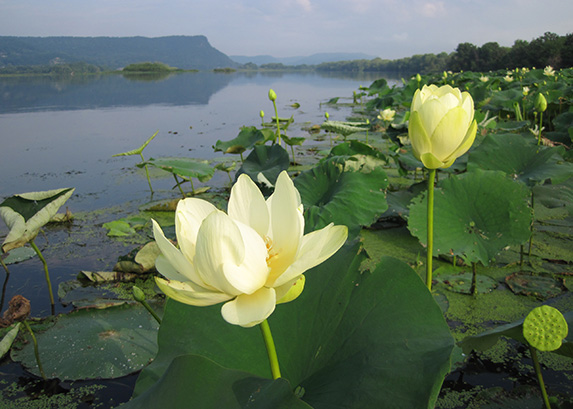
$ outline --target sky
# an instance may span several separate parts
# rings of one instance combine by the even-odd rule
[[[518,39],[530,41],[548,32],[564,35],[573,32],[573,0],[553,0],[549,2],[532,0],[254,0],[0,0],[0,36],[109,36],[113,37],[134,36],[156,37],[174,35],[205,35],[213,47],[228,55],[271,55],[275,57],[305,56],[325,52],[358,52],[386,59],[393,59],[428,53],[453,52],[459,43],[468,42],[479,46],[492,41],[509,47]]]

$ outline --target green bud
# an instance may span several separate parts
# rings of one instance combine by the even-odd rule
[[[329,117],[329,113],[327,112],[325,112],[325,117],[328,121]]]
[[[135,286],[133,286],[132,291],[134,299],[139,302],[144,302],[146,298],[144,293],[139,287]]]
[[[540,91],[537,95],[535,102],[535,108],[537,112],[544,112],[547,108],[547,101],[543,94]]]
[[[416,78],[417,82],[420,82],[421,80],[421,76],[418,72],[418,74],[416,74]]]
[[[264,114],[265,115],[263,110],[261,110],[260,113],[260,117],[263,118],[264,118]]]
[[[277,96],[274,90],[272,89],[270,89],[268,94],[269,100],[274,101],[276,100]]]

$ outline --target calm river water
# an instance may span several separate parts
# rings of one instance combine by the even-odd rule
[[[276,91],[279,117],[294,116],[295,124],[321,124],[327,109],[332,120],[345,120],[351,109],[320,105],[334,97],[340,97],[340,102],[351,102],[353,93],[362,85],[367,86],[380,76],[333,77],[310,73],[240,73],[226,74],[204,73],[185,73],[154,80],[111,75],[78,77],[59,79],[44,77],[20,77],[0,78],[0,161],[2,168],[0,188],[0,200],[17,193],[72,187],[77,189],[66,204],[73,213],[121,206],[129,202],[133,208],[150,200],[150,193],[143,171],[135,167],[140,157],[112,157],[112,155],[139,147],[147,138],[157,131],[158,135],[144,151],[145,157],[183,156],[205,159],[223,155],[212,148],[217,140],[228,140],[237,136],[241,126],[260,126],[259,110],[264,110],[267,122],[274,115],[273,107],[267,96],[270,88]],[[120,254],[129,250],[113,248],[112,239],[95,249],[89,238],[82,237],[82,227],[75,223],[70,229],[51,228],[46,235],[38,238],[51,270],[54,292],[60,282],[75,278],[79,270],[110,270]],[[46,287],[40,262],[37,258],[11,266],[11,276],[5,285],[2,309],[13,294],[22,294],[32,299],[33,313],[44,316],[48,311]],[[152,180],[157,199],[164,197],[179,197],[171,177]],[[209,185],[228,183],[227,175],[217,171]],[[0,222],[0,244],[9,230]],[[306,132],[295,126],[288,136],[298,136],[294,132]],[[289,106],[296,102],[301,105],[297,110]],[[111,214],[110,219],[126,216]],[[399,83],[397,78],[389,83]]]

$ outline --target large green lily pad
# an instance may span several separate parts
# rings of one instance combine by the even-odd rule
[[[511,178],[516,179],[529,186],[541,184],[549,178],[555,185],[573,176],[573,164],[564,161],[560,155],[565,151],[562,147],[557,148],[538,146],[535,138],[526,138],[522,135],[510,134],[489,134],[478,147],[470,152],[468,164],[468,169],[500,170],[508,174]]]
[[[387,210],[386,191],[388,180],[386,173],[378,166],[368,167],[369,162],[364,159],[370,156],[348,158],[342,157],[333,157],[322,162],[313,168],[300,174],[295,180],[295,185],[300,192],[305,211],[305,219],[308,226],[317,229],[332,223],[337,224],[343,224],[351,228],[370,225]]]
[[[295,388],[304,387],[303,401],[315,408],[430,408],[434,406],[443,378],[448,371],[453,340],[440,309],[416,273],[406,264],[391,258],[384,258],[373,272],[359,272],[364,256],[358,243],[345,245],[335,256],[306,273],[306,288],[296,301],[279,305],[269,320],[275,342],[283,376]],[[173,403],[185,398],[191,403],[200,398],[201,391],[166,386],[164,391],[154,386],[169,369],[177,356],[190,354],[203,356],[228,369],[249,372],[253,378],[269,378],[270,370],[262,338],[258,328],[247,329],[227,324],[222,318],[219,305],[208,307],[192,307],[169,299],[159,335],[159,352],[152,364],[143,371],[136,385],[134,404],[145,405],[148,389],[165,397],[164,405],[173,407]],[[235,391],[235,387],[222,389],[206,407],[220,407]],[[210,370],[203,381],[207,384],[219,383]],[[184,371],[200,370],[201,366],[189,362],[192,367]],[[263,407],[274,407],[267,402]]]
[[[444,254],[461,256],[469,263],[480,262],[487,266],[505,246],[522,244],[529,239],[532,213],[528,204],[529,190],[523,185],[506,177],[503,172],[476,170],[465,174],[445,179],[435,192],[434,213],[434,255]],[[427,191],[411,201],[408,226],[412,234],[425,246],[427,241]]]
[[[243,173],[247,174],[253,181],[263,184],[268,183],[274,183],[281,172],[289,168],[290,160],[287,151],[279,145],[274,145],[270,146],[264,145],[257,145],[244,161],[241,167],[237,172],[236,177]]]
[[[223,368],[212,361],[198,355],[182,355],[174,359],[158,382],[142,394],[139,398],[122,405],[120,409],[152,409],[164,407],[177,408],[188,408],[191,401],[194,408],[214,408],[237,409],[243,408],[256,409],[270,408],[275,409],[310,409],[311,407],[296,397],[290,384],[286,379],[280,378],[276,380],[272,380],[254,376],[247,372]]]
[[[158,324],[142,306],[136,304],[113,307],[105,309],[85,309],[58,316],[53,326],[44,331],[36,333],[42,365],[47,377],[68,380],[108,378],[118,378],[140,370],[147,365],[157,352],[157,345],[156,341]],[[20,350],[12,350],[12,359],[21,363],[31,372],[39,376],[32,342],[30,338],[28,343]]]
[[[231,140],[225,141],[218,140],[213,147],[215,151],[220,151],[227,153],[238,154],[252,148],[256,145],[263,144],[268,140],[272,140],[276,137],[274,131],[267,129],[260,130],[253,126],[249,127],[242,127],[237,137]]]

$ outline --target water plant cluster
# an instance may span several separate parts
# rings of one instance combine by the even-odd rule
[[[243,127],[235,139],[215,142],[212,148],[223,155],[211,162],[188,157],[144,159],[143,149],[158,142],[153,134],[141,147],[118,155],[138,155],[153,196],[151,167],[171,174],[180,197],[155,205],[154,239],[130,261],[154,278],[168,300],[138,308],[122,302],[105,309],[81,309],[52,319],[36,332],[36,343],[12,345],[17,338],[31,340],[15,323],[3,333],[2,350],[39,377],[66,379],[115,378],[141,370],[132,397],[122,408],[193,407],[351,408],[570,407],[573,350],[571,281],[573,210],[573,70],[545,68],[480,73],[464,72],[412,77],[391,88],[383,78],[357,90],[351,98],[326,101],[324,123],[297,125],[293,117],[279,117],[280,92],[270,91],[260,114],[261,123]],[[483,362],[501,363],[524,389],[469,385],[462,377]],[[150,219],[137,215],[105,225],[113,237],[152,230]],[[230,186],[209,193],[209,181],[216,171],[228,173]],[[136,305],[156,296],[152,277],[145,293],[134,287]],[[73,352],[62,354],[53,340],[64,336]],[[351,118],[335,118],[341,105],[352,106]],[[543,382],[543,371],[549,369],[562,381]],[[83,288],[74,284],[61,291],[62,298]]]

